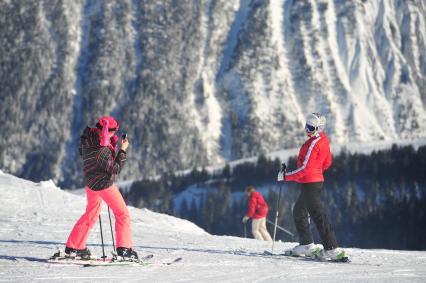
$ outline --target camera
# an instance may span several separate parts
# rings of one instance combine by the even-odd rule
[[[123,133],[125,134],[121,134],[123,135],[121,136],[123,140],[127,139],[127,133]]]

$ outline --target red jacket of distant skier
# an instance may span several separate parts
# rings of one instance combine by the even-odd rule
[[[330,143],[328,138],[324,132],[318,134],[309,138],[302,146],[299,152],[296,170],[285,173],[285,181],[294,181],[300,183],[324,182],[323,172],[331,166],[332,162],[332,157],[330,149]]]
[[[263,197],[259,192],[256,191],[251,193],[248,202],[248,210],[246,214],[247,217],[257,219],[262,218],[267,216],[269,208],[265,201]]]

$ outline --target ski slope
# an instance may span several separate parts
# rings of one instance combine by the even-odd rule
[[[367,250],[351,248],[346,249],[352,257],[351,264],[314,262],[293,258],[272,258],[261,255],[265,249],[270,249],[271,244],[251,239],[211,235],[190,222],[144,209],[130,208],[133,225],[135,248],[141,255],[154,253],[156,262],[182,257],[182,261],[172,265],[139,267],[126,266],[86,267],[48,264],[43,261],[59,247],[63,247],[71,228],[85,208],[85,198],[61,190],[51,181],[34,183],[0,172],[0,281],[7,282],[194,282],[426,282],[426,252],[419,251]],[[95,225],[88,242],[93,253],[101,256],[99,225]],[[112,251],[109,229],[107,211],[104,206],[102,215],[104,228],[104,237],[108,245],[107,250]],[[276,243],[275,251],[282,251],[295,245],[295,243]]]

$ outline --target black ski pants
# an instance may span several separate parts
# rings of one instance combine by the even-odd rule
[[[317,182],[313,183],[303,183],[300,188],[301,192],[293,208],[293,216],[295,225],[299,235],[300,245],[306,245],[314,242],[312,234],[309,227],[309,215],[314,222],[318,230],[323,245],[326,250],[334,249],[338,247],[334,232],[330,224],[327,216],[325,212],[324,206],[321,200],[321,193],[323,189],[323,182]]]

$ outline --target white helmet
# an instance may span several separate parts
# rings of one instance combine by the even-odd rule
[[[325,129],[326,119],[324,116],[317,113],[312,113],[307,115],[305,129],[308,132],[312,134],[316,134],[324,130]]]

